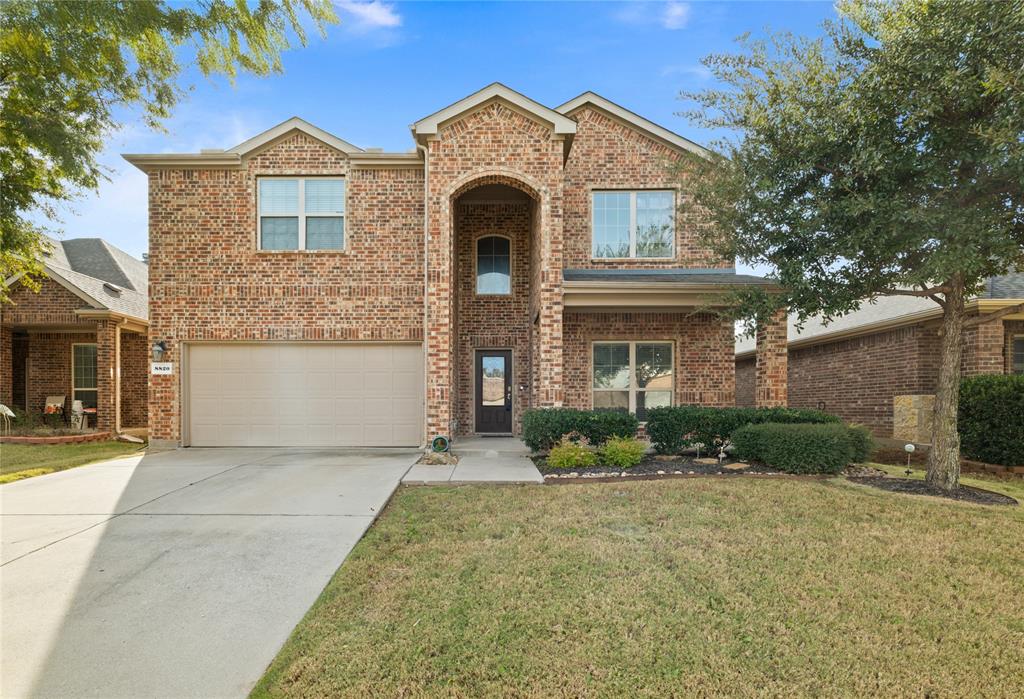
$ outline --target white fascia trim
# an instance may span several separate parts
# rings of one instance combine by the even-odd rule
[[[500,83],[495,82],[447,107],[414,123],[412,129],[415,136],[423,136],[436,135],[440,124],[493,99],[501,99],[551,125],[556,135],[571,135],[576,133],[576,124],[573,120],[558,112],[538,103]]]
[[[568,115],[587,104],[595,106],[613,116],[677,148],[691,152],[709,159],[713,154],[710,150],[632,112],[592,92],[588,91],[557,107],[555,111]]]
[[[346,154],[363,153],[362,149],[335,136],[313,125],[298,117],[293,117],[230,149],[226,152],[243,156],[294,130],[298,130]]]

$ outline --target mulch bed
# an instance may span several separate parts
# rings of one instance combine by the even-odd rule
[[[778,474],[778,471],[762,465],[744,464],[740,467],[726,468],[725,465],[734,465],[742,463],[731,459],[724,460],[720,466],[716,459],[713,463],[702,463],[703,459],[699,460],[684,456],[672,458],[671,460],[647,457],[639,464],[627,469],[611,466],[597,466],[582,468],[555,468],[548,466],[544,457],[532,456],[533,461],[545,479],[596,478],[640,476],[719,475]]]
[[[99,441],[105,441],[111,439],[110,431],[74,434],[43,436],[7,435],[0,436],[0,443],[46,445],[80,443]]]
[[[1018,505],[1018,501],[1008,496],[990,491],[965,486],[961,486],[955,490],[948,491],[928,485],[926,481],[887,477],[848,477],[851,482],[864,484],[884,490],[898,493],[939,497],[970,503],[988,505]]]

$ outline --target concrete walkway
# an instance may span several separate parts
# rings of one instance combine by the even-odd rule
[[[453,453],[459,457],[458,465],[442,465],[438,466],[418,464],[411,468],[403,479],[403,483],[414,484],[464,483],[544,483],[543,478],[529,457],[529,450],[518,438],[504,437],[472,437],[457,440],[452,447]]]
[[[384,505],[420,452],[274,449],[189,449],[105,462],[0,486],[0,619],[0,697],[245,697],[293,629]]]

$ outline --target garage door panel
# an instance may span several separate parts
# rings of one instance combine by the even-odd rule
[[[189,349],[189,443],[196,446],[415,446],[422,442],[423,384],[421,347],[407,345],[269,344],[197,345]]]

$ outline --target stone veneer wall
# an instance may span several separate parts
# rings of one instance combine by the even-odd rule
[[[569,311],[565,315],[565,325],[566,405],[579,408],[592,408],[592,342],[604,340],[655,341],[671,340],[674,344],[675,403],[714,406],[731,406],[735,402],[734,367],[732,343],[734,329],[732,323],[710,314],[666,313],[618,313]]]
[[[246,159],[239,170],[157,170],[149,173],[150,287],[150,341],[164,340],[168,347],[167,360],[180,364],[180,344],[191,340],[308,341],[423,341],[423,171],[419,168],[351,168],[345,155],[300,132],[293,132]],[[257,178],[262,175],[345,175],[347,192],[344,251],[257,251],[256,204]],[[150,438],[174,443],[180,440],[179,375],[150,377]]]

